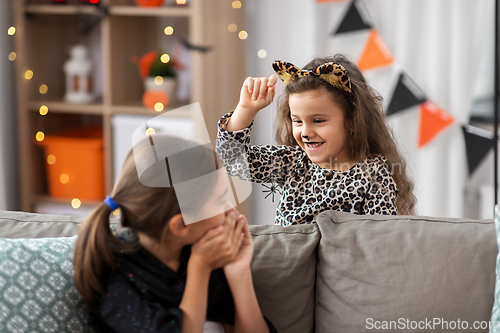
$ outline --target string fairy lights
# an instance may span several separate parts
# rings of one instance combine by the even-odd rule
[[[243,30],[239,32],[238,37],[242,40],[244,40],[248,38],[248,33],[244,30]]]
[[[47,157],[47,164],[51,165],[55,164],[57,160],[55,155],[51,154],[50,153]]]
[[[45,105],[41,105],[39,109],[39,114],[43,116],[47,115],[48,114],[48,110],[49,110],[47,106]]]
[[[165,53],[164,55],[163,53],[160,57],[160,61],[165,64],[169,62],[171,58],[170,55],[169,55]]]
[[[161,85],[164,81],[163,77],[161,76],[156,76],[154,79],[154,83],[157,85]]]
[[[76,198],[73,198],[71,202],[71,206],[75,209],[77,209],[81,207],[81,203],[82,204],[80,199]]]
[[[62,173],[59,178],[60,182],[63,184],[67,184],[69,181],[69,177],[66,173]]]
[[[24,76],[26,80],[31,80],[33,78],[34,74],[32,70],[28,70],[26,71]]]
[[[44,140],[45,136],[44,132],[40,131],[38,131],[35,136],[36,141],[40,142]]]
[[[238,33],[238,37],[240,40],[244,40],[248,38],[248,32],[244,30],[242,30]],[[242,8],[242,2],[238,0],[234,0],[233,2],[232,0],[232,8],[234,9],[238,9]],[[227,27],[228,31],[231,32],[236,32],[237,30],[238,29],[236,24],[234,23],[230,23]]]
[[[173,34],[174,32],[174,28],[172,26],[168,26],[166,27],[165,27],[164,31],[165,35],[169,36]]]
[[[13,51],[9,53],[8,57],[9,61],[14,61],[17,57],[17,56],[16,52]],[[13,36],[16,32],[16,28],[13,26],[12,26],[7,30],[7,33],[9,36]]]
[[[164,110],[164,104],[160,102],[156,102],[158,103],[155,103],[154,107],[155,111],[160,112]]]
[[[47,93],[48,91],[48,86],[45,84],[41,84],[39,88],[39,93],[43,95]]]

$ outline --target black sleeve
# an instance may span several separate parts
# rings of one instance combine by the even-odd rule
[[[152,302],[145,298],[120,275],[115,275],[101,299],[99,310],[100,321],[113,331],[123,333],[142,331],[163,332],[178,332],[182,331],[182,310],[175,307],[165,309],[158,303]]]
[[[278,332],[274,326],[270,321],[270,320],[265,317],[264,318],[264,319],[269,329],[269,332],[272,333],[276,333]]]

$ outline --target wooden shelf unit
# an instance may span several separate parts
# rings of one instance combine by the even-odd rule
[[[60,203],[66,201],[48,196],[42,151],[34,142],[35,133],[42,126],[46,133],[67,128],[74,125],[97,123],[103,126],[104,138],[104,158],[105,192],[109,194],[113,185],[112,134],[111,117],[117,114],[155,116],[159,114],[143,107],[141,101],[143,86],[138,74],[137,66],[130,62],[131,56],[139,56],[158,47],[170,37],[172,43],[179,39],[179,34],[195,45],[211,46],[211,52],[203,53],[194,51],[190,53],[190,75],[191,79],[190,100],[183,104],[170,105],[163,111],[174,117],[186,117],[173,109],[187,104],[199,101],[211,140],[215,140],[217,119],[225,113],[233,109],[238,100],[240,87],[245,77],[245,42],[239,39],[237,33],[228,33],[227,26],[233,22],[241,29],[244,25],[244,10],[231,7],[232,0],[191,0],[184,6],[146,8],[136,6],[133,0],[100,0],[105,11],[92,5],[74,3],[54,4],[48,0],[27,1],[23,0],[13,0],[13,11],[15,23],[16,81],[20,178],[20,210],[33,211],[34,203]],[[94,44],[88,46],[98,53],[97,59],[93,59],[99,70],[94,80],[102,90],[100,98],[92,104],[77,105],[64,102],[65,79],[62,67],[68,56],[69,47],[89,41],[81,33],[83,19],[96,25],[92,30]],[[172,36],[166,36],[160,28],[163,22],[173,22],[175,31]],[[193,119],[198,132],[206,126],[201,119]],[[38,109],[45,104],[49,110],[48,116],[38,115]],[[41,95],[37,88],[42,84],[49,86],[47,94]],[[25,80],[24,73],[30,69],[35,74],[31,80]],[[82,201],[83,205],[96,205],[95,201]],[[245,207],[241,205],[240,210],[245,211]]]

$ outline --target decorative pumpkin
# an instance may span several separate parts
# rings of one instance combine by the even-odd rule
[[[145,7],[155,7],[160,6],[163,4],[164,0],[135,0],[135,2],[138,6]]]
[[[159,112],[166,108],[170,100],[170,98],[167,92],[159,90],[148,90],[143,93],[142,100],[143,104],[145,107]],[[160,110],[155,109],[155,105],[160,102],[163,106],[164,107]]]
[[[158,56],[158,51],[154,50],[145,54],[141,57],[140,58],[138,57],[133,60],[138,64],[141,79],[145,80],[144,79],[149,76],[150,70],[152,64],[159,55]]]

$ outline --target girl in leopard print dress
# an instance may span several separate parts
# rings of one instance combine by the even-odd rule
[[[276,224],[287,226],[312,222],[318,213],[327,210],[334,210],[360,214],[414,214],[415,198],[412,192],[413,185],[406,174],[406,164],[398,150],[392,134],[385,121],[381,96],[368,85],[359,69],[342,55],[312,60],[302,70],[287,62],[275,61],[272,66],[285,85],[285,92],[280,105],[276,138],[279,145],[273,146],[250,145],[250,133],[257,112],[271,103],[275,94],[276,77],[264,78],[247,78],[243,84],[236,109],[222,117],[219,123],[216,149],[230,175],[253,182],[276,184],[282,188],[282,193],[276,214]]]

